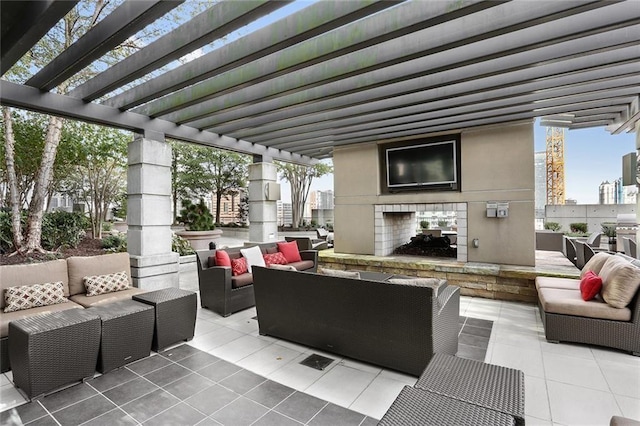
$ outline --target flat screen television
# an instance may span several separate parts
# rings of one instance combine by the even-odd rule
[[[393,145],[383,147],[383,157],[386,192],[392,192],[404,190],[457,190],[459,186],[459,140],[455,138],[450,139],[418,143],[410,145]]]

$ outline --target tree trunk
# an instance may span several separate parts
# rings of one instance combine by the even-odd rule
[[[34,251],[45,252],[41,247],[42,226],[42,220],[47,192],[52,178],[53,168],[57,150],[61,137],[61,133],[63,122],[62,118],[50,116],[47,131],[41,164],[38,171],[29,210],[28,221],[27,220],[28,232],[25,247],[27,254]]]
[[[12,125],[11,109],[5,107],[3,110],[3,115],[5,127],[5,157],[7,169],[7,174],[9,189],[9,194],[12,217],[12,222],[13,242],[15,249],[14,254],[20,251],[23,243],[21,221],[21,207],[19,199],[15,169],[15,161],[14,157],[15,147],[15,143]]]
[[[222,195],[220,191],[217,191],[216,194],[216,210],[215,223],[218,224],[220,223],[221,202]]]

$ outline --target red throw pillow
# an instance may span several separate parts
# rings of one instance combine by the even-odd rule
[[[222,250],[216,250],[215,255],[215,260],[216,266],[226,266],[231,267],[232,265],[231,260],[228,253],[226,251]]]
[[[237,276],[248,272],[248,270],[246,260],[244,257],[241,257],[237,259],[232,259],[230,260],[232,271],[232,275]]]
[[[296,241],[289,242],[277,242],[278,249],[284,256],[288,263],[298,262],[302,260],[300,255]]]
[[[592,271],[588,271],[581,280],[580,285],[580,289],[583,300],[588,301],[594,299],[597,294],[601,291],[602,287],[602,279]]]
[[[270,265],[274,264],[278,264],[285,265],[288,263],[284,255],[280,252],[275,252],[277,253],[270,254],[268,253],[263,255],[263,257],[265,261],[266,267],[270,267]]]

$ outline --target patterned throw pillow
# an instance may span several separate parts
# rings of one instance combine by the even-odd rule
[[[248,270],[246,260],[244,257],[242,257],[235,259],[231,259],[231,263],[232,275],[235,276],[241,275],[248,272]]]
[[[110,274],[93,276],[87,276],[83,278],[86,289],[86,296],[92,296],[129,289],[129,280],[126,271],[119,272]]]
[[[62,281],[61,282],[48,283],[11,287],[7,288],[5,294],[5,301],[6,305],[4,311],[6,313],[37,307],[46,306],[67,302],[69,301],[64,296],[64,289]]]
[[[277,253],[269,254],[264,254],[263,257],[265,261],[266,266],[269,267],[274,264],[285,265],[288,263],[286,259],[282,253],[280,252],[275,252]]]

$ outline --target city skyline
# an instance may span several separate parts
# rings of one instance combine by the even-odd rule
[[[635,151],[635,133],[626,133],[618,135],[610,135],[604,127],[575,130],[566,130],[565,135],[565,198],[577,200],[578,204],[598,204],[599,192],[599,185],[605,181],[611,182],[622,177],[622,156]],[[534,128],[534,152],[545,151],[546,141],[546,127],[540,125],[537,119]],[[334,190],[332,174],[313,180],[310,190]],[[290,188],[288,182],[281,182],[283,202],[290,202]]]

